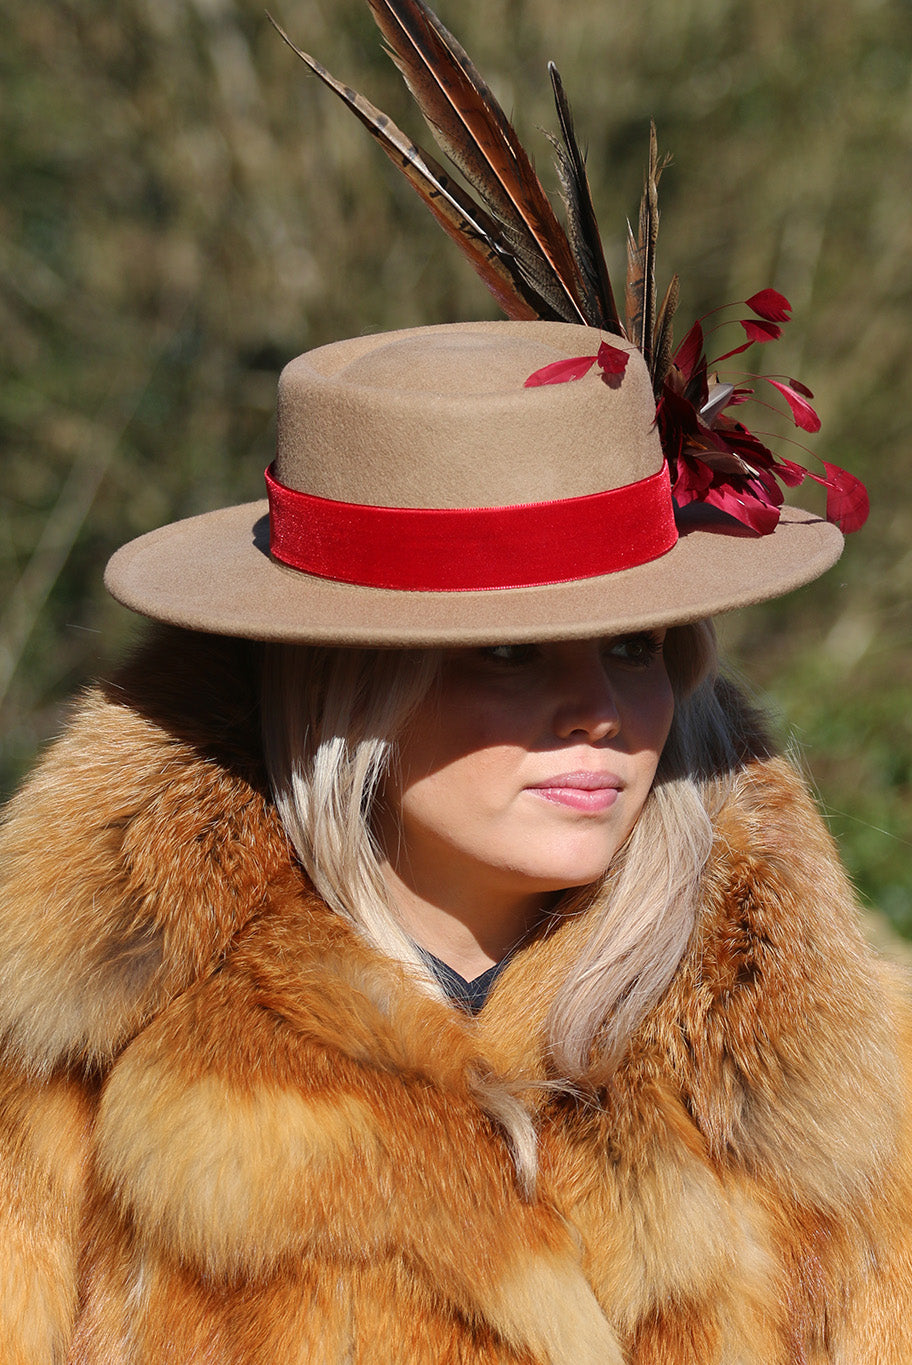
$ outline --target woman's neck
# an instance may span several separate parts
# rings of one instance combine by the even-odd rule
[[[383,871],[391,901],[406,932],[422,948],[448,965],[468,982],[501,960],[525,937],[538,921],[549,896],[492,896],[489,890],[483,897],[463,880],[454,887],[436,881],[432,892],[423,892],[413,881],[407,880],[388,862],[384,862]]]

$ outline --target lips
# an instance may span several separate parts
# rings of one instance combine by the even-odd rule
[[[614,774],[582,770],[552,776],[525,789],[537,797],[574,810],[596,813],[609,809],[615,802],[623,785],[619,777]]]

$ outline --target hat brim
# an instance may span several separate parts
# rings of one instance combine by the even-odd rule
[[[840,557],[842,533],[802,508],[784,508],[776,531],[761,538],[746,534],[734,523],[708,525],[698,517],[684,528],[675,546],[658,559],[638,567],[599,577],[538,586],[484,591],[410,592],[345,584],[298,572],[270,559],[266,501],[225,508],[171,524],[137,538],[117,551],[108,564],[104,583],[115,598],[129,608],[157,620],[200,631],[263,640],[341,645],[424,646],[572,639],[689,622],[781,595],[818,577]]]

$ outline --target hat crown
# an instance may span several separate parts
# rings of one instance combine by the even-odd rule
[[[430,393],[454,398],[516,392],[529,372],[523,373],[530,359],[537,355],[543,365],[555,356],[555,348],[533,338],[499,334],[494,336],[473,327],[459,332],[440,331],[426,337],[411,332],[359,355],[334,376],[337,382],[378,389]]]
[[[798,509],[785,509],[774,534],[756,538],[704,520],[676,532],[648,373],[641,356],[613,335],[609,345],[631,351],[624,373],[605,382],[595,364],[581,380],[525,389],[528,376],[553,361],[596,354],[600,331],[570,324],[509,322],[453,325],[356,339],[320,348],[291,362],[280,379],[277,478],[267,477],[277,516],[269,520],[266,501],[214,511],[152,531],[120,549],[107,566],[106,581],[114,596],[135,610],[182,627],[261,639],[344,645],[420,646],[575,639],[688,621],[782,593],[817,576],[838,557],[842,539],[837,529]]]
[[[639,352],[613,336],[611,342],[631,352],[625,373],[606,384],[597,368],[581,381],[525,389],[525,381],[534,371],[566,358],[595,353],[601,338],[598,330],[559,323],[490,323],[451,325],[355,339],[322,347],[290,362],[280,378],[276,476],[287,487],[331,500],[389,507],[444,508],[512,505],[580,497],[634,483],[662,469],[663,456],[655,423],[655,406],[648,372]]]

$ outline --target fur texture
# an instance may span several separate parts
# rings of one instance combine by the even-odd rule
[[[572,1100],[548,1090],[536,1032],[585,924],[571,921],[526,947],[504,972],[477,1022],[423,995],[314,897],[293,865],[266,793],[258,751],[252,647],[172,631],[110,685],[92,694],[9,810],[2,838],[0,945],[0,1357],[6,1365],[169,1363],[374,1365],[902,1365],[912,1359],[912,1114],[908,1089],[912,1036],[904,988],[861,942],[846,881],[821,823],[797,776],[777,758],[751,761],[720,818],[697,935],[669,992],[638,1032],[610,1094]],[[480,1086],[525,1086],[540,1135],[541,1171],[534,1195],[520,1190],[505,1137],[478,1102]]]

